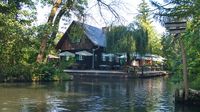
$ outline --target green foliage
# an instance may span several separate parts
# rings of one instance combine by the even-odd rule
[[[68,68],[69,67],[75,63],[75,58],[73,57],[69,57],[69,59],[67,60],[61,60],[59,63],[59,68],[63,70],[64,69]]]
[[[32,73],[33,73],[32,68],[30,65],[17,64],[16,66],[16,64],[12,66],[3,66],[5,67],[1,69],[0,71],[0,75],[1,81],[0,79],[1,83],[2,81],[6,82],[21,81],[31,81]]]
[[[142,0],[142,2],[143,3],[139,4],[139,13],[136,18],[137,22],[138,22],[139,26],[143,27],[143,29],[147,31],[148,35],[148,45],[146,51],[146,52],[156,54],[162,54],[162,50],[161,52],[162,47],[161,42],[161,38],[156,32],[153,26],[152,25],[151,17],[150,12],[151,14],[149,6],[145,1],[146,0]]]
[[[189,24],[187,30],[184,36],[184,42],[186,46],[188,58],[189,75],[190,87],[196,89],[200,90],[199,84],[200,80],[199,81],[200,77],[200,68],[199,70],[200,64],[200,42],[199,38],[200,30],[199,32],[200,24],[198,25],[199,20],[194,20],[196,19],[192,20],[190,23],[188,21],[188,25]],[[196,21],[196,23],[193,22]]]
[[[154,15],[162,21],[162,23],[167,21],[166,20],[171,17],[171,18],[175,17],[180,20],[184,19],[188,21],[187,24],[187,28],[185,33],[181,36],[185,46],[187,53],[189,80],[190,86],[191,88],[200,89],[199,84],[200,80],[200,71],[199,66],[200,66],[199,62],[200,58],[200,45],[199,36],[200,32],[199,30],[200,26],[200,22],[199,18],[200,12],[199,5],[200,7],[200,1],[198,0],[168,0],[168,5],[163,6],[156,2],[151,3],[159,9],[158,14]],[[167,62],[168,61],[170,68],[170,70],[177,69],[182,70],[179,68],[182,68],[180,53],[178,43],[176,44],[172,44],[168,41],[176,41],[176,38],[168,38],[164,40],[163,41],[164,48],[164,53],[168,58]],[[179,60],[179,64],[177,67],[177,60]],[[174,50],[171,49],[174,48]]]
[[[146,32],[143,28],[139,28],[134,31],[136,33],[133,34],[135,38],[136,42],[135,47],[136,45],[136,52],[140,54],[141,55],[145,55],[146,51],[147,53],[148,39],[148,35],[147,30]]]
[[[65,33],[60,32],[58,34],[57,32],[56,38],[54,40],[54,45],[58,45],[57,44],[64,34]]]
[[[84,11],[87,6],[87,0],[68,0],[59,0],[50,2],[49,0],[45,2],[48,4],[49,3],[53,6],[51,10],[51,12],[48,18],[48,23],[50,27],[50,29],[49,29],[51,33],[49,33],[47,32],[43,37],[41,41],[41,44],[39,49],[39,53],[38,53],[36,61],[39,62],[43,62],[45,58],[45,52],[46,52],[54,46],[51,45],[55,45],[53,43],[56,36],[58,32],[59,24],[60,20],[62,17],[66,17],[69,21],[71,18],[72,13],[74,15],[79,19],[81,19],[84,15]],[[76,35],[76,38],[73,38],[72,41],[77,40],[78,40]],[[46,1],[42,0],[43,3],[46,3],[44,2]],[[61,8],[60,10],[58,9]],[[50,37],[52,38],[49,38]]]
[[[0,42],[0,73],[1,81],[29,81],[31,80],[31,76],[33,71],[31,69],[31,65],[27,63],[26,58],[27,60],[27,54],[32,55],[28,53],[31,48],[30,46],[31,40],[30,38],[33,33],[29,32],[31,30],[30,29],[26,27],[31,24],[30,23],[32,19],[32,14],[27,12],[23,10],[21,10],[21,7],[25,5],[32,7],[33,4],[31,4],[32,2],[28,0],[24,0],[22,1],[18,1],[14,2],[10,1],[6,4],[4,3],[0,3],[0,37],[1,35]]]
[[[199,87],[200,83],[200,75],[198,75],[198,76],[194,78],[195,79],[191,81],[190,86],[192,88],[198,90],[200,90],[200,85]]]
[[[34,21],[36,16],[34,4],[31,0],[20,0],[12,1],[14,0],[9,0],[6,2],[0,2],[0,60],[0,81],[20,81],[43,80],[47,81],[52,80],[62,80],[69,79],[68,75],[64,75],[63,68],[68,66],[68,64],[74,61],[66,62],[67,64],[62,63],[58,65],[55,62],[54,64],[50,63],[35,64],[36,57],[38,53],[38,49],[40,48],[40,43],[43,37],[49,36],[54,29],[51,23],[33,27],[30,27],[31,23]],[[79,11],[82,15],[84,9],[87,4],[87,0],[81,0],[77,1],[69,0],[71,1],[62,0],[62,7],[65,7],[66,15],[68,11],[72,11],[78,15]],[[48,38],[47,43],[48,48],[45,52],[45,54],[51,53],[53,54],[56,52],[52,50],[54,44],[52,44],[54,38]],[[42,0],[43,3],[53,3],[52,1],[48,1]]]
[[[70,28],[70,29],[69,33],[70,31],[69,35],[68,33],[69,39],[72,43],[80,43],[81,39],[87,38],[85,36],[85,34],[83,29],[83,25],[82,27],[79,25],[72,25]]]
[[[131,32],[128,27],[122,26],[118,26],[114,27],[110,27],[112,28],[106,33],[107,41],[107,45],[106,50],[109,52],[116,53],[123,52],[127,52],[129,53],[134,51],[135,49],[135,45],[134,47],[135,40],[134,40],[132,35]]]
[[[34,81],[55,81],[70,80],[71,78],[68,74],[64,73],[63,70],[73,64],[75,60],[72,58],[71,58],[67,61],[65,61],[63,60],[59,62],[58,61],[54,61],[46,63],[35,64],[35,69],[33,70],[35,70],[33,74],[32,79]]]
[[[145,29],[142,28],[144,27],[138,26],[137,27],[134,25],[129,25],[129,27],[123,26],[117,26],[110,28],[108,33],[107,31],[107,45],[106,49],[108,52],[117,53],[127,53],[127,64],[131,63],[130,62],[131,56],[130,58],[130,53],[136,52],[142,55],[143,55],[147,52],[148,40],[148,34]]]

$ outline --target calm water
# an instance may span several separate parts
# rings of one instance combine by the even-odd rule
[[[200,112],[198,107],[185,107],[177,106],[177,104],[175,109],[173,93],[173,85],[167,82],[165,78],[155,78],[153,79],[146,79],[124,80],[80,80],[60,83],[56,82],[52,83],[28,83],[6,84],[0,84],[0,112]]]

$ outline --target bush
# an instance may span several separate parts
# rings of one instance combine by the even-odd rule
[[[70,75],[67,74],[63,72],[63,68],[64,69],[70,66],[74,63],[74,59],[72,58],[67,61],[56,62],[52,62],[37,64],[39,63],[34,63],[30,65],[31,64],[24,64],[8,65],[0,66],[0,82],[15,82],[36,81],[56,81],[65,80],[69,80],[71,79]]]
[[[200,75],[196,75],[195,78],[191,78],[190,81],[190,87],[193,89],[200,90],[200,85],[199,87],[200,83]],[[192,80],[191,81],[191,79],[192,79]]]
[[[72,58],[67,61],[64,60],[59,62],[52,62],[37,64],[35,64],[35,71],[33,75],[32,76],[32,80],[35,81],[56,81],[65,80],[69,80],[72,78],[69,75],[63,72],[64,69],[70,66],[74,63],[74,59]]]
[[[11,66],[7,66],[3,68],[0,70],[1,72],[1,81],[8,82],[24,81],[31,81],[32,73],[32,67],[29,65],[18,64]]]

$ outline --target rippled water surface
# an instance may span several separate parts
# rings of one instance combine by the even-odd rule
[[[184,107],[176,105],[176,107],[174,103],[173,85],[167,82],[166,78],[155,78],[151,79],[145,79],[123,80],[99,80],[95,79],[87,80],[77,80],[68,82],[64,82],[60,83],[59,82],[47,83],[30,83],[0,84],[0,112],[200,112],[200,108],[196,107]]]

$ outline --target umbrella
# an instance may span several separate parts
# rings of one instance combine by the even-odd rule
[[[48,58],[55,59],[59,59],[59,57],[49,54],[48,57]]]
[[[81,51],[74,53],[76,54],[84,56],[92,56],[93,54],[89,52],[84,50],[85,51]]]
[[[76,54],[66,51],[61,53],[60,52],[59,56],[70,56],[74,57],[75,55]]]
[[[121,59],[126,58],[128,57],[125,55],[123,55],[117,58],[123,58]]]

